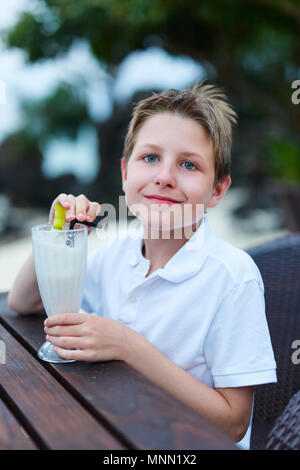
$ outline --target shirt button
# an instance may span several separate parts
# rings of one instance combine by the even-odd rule
[[[133,304],[133,303],[137,302],[135,301],[137,300],[135,295],[130,295],[128,299],[129,303]]]

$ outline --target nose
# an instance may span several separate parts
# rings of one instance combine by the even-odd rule
[[[171,165],[165,164],[160,167],[154,178],[154,183],[157,185],[164,187],[176,187],[177,184],[176,181],[175,173]]]

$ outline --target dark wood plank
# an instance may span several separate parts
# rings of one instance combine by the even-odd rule
[[[6,364],[1,366],[1,389],[6,398],[10,400],[10,407],[25,423],[25,427],[38,443],[41,448],[60,449],[124,449],[123,445],[114,437],[89,413],[83,407],[62,385],[58,383],[52,375],[27,351],[18,342],[4,327],[0,325],[0,339],[6,343]]]
[[[4,402],[0,399],[0,450],[35,450],[38,448],[36,445],[17,420],[7,407]]]
[[[123,363],[118,361],[100,363],[91,363],[79,362],[64,364],[50,365],[49,369],[95,416],[104,417],[111,426],[138,449],[236,449],[230,438],[173,397],[153,384],[144,377]],[[43,326],[44,317],[31,315],[27,319],[8,310],[4,295],[0,299],[0,314],[3,322],[25,341],[35,353],[44,339]]]

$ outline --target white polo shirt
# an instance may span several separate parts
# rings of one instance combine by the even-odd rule
[[[99,249],[89,255],[85,289],[82,307],[85,311],[122,322],[142,335],[175,363],[210,387],[235,387],[276,382],[276,367],[265,314],[263,281],[256,265],[248,254],[212,234],[205,215],[202,224],[185,245],[180,248],[164,267],[145,277],[149,270],[150,262],[142,254],[143,230],[122,233],[114,240],[102,242]],[[251,428],[251,422],[246,435],[240,443],[241,447],[249,448]]]

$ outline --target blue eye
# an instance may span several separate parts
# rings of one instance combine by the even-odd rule
[[[150,163],[154,162],[155,160],[156,162],[157,157],[155,155],[151,154],[144,156],[144,160]]]
[[[185,169],[190,170],[194,170],[198,168],[193,164],[193,163],[189,161],[185,161],[184,163],[183,161],[183,166],[184,164]]]

